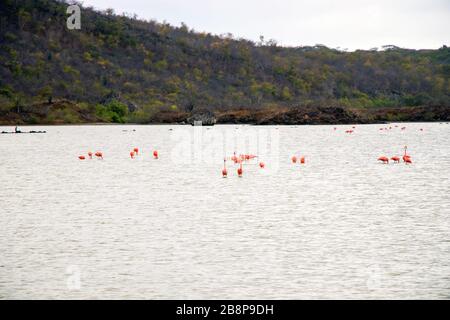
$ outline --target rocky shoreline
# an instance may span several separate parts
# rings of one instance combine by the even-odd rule
[[[450,121],[450,107],[415,107],[391,108],[382,108],[374,110],[366,109],[347,109],[339,107],[315,107],[311,108],[299,108],[274,111],[231,111],[218,115],[217,123],[247,124],[264,125],[303,125],[326,124],[364,124],[394,122],[429,122]]]
[[[160,111],[155,113],[152,118],[139,124],[193,124],[201,121],[204,125],[227,124],[274,125],[304,125],[327,124],[362,124],[396,122],[450,122],[450,107],[444,106],[420,106],[414,107],[363,109],[336,107],[309,107],[257,109],[233,109],[222,111],[211,111],[207,110],[190,112],[170,111]],[[77,104],[66,100],[62,100],[50,105],[38,105],[18,110],[12,110],[0,114],[0,125],[17,125],[38,124],[42,125],[63,124],[96,124],[100,122],[96,116],[84,108],[80,108]],[[70,121],[53,115],[63,115],[70,111],[71,115]],[[51,113],[52,117],[47,116]]]

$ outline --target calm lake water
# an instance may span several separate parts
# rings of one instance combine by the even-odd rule
[[[385,125],[357,125],[354,134],[345,134],[349,126],[285,126],[221,126],[197,128],[185,126],[78,126],[21,127],[22,130],[47,130],[47,134],[0,135],[0,298],[99,299],[111,298],[164,299],[233,299],[424,298],[450,299],[450,124],[406,124],[380,131]],[[244,176],[238,179],[235,165],[227,162],[229,174],[227,180],[221,177],[224,156],[231,156],[233,152],[258,154],[259,159],[244,165]],[[413,160],[413,165],[376,163],[379,156],[402,156],[405,144]],[[78,156],[90,151],[103,151],[104,160],[79,160]],[[306,156],[306,165],[291,164],[293,154]],[[139,147],[140,155],[133,161],[128,154],[133,147]],[[156,161],[151,154],[157,148],[160,158]],[[257,161],[264,161],[266,168],[260,169]],[[0,131],[14,129],[0,126]]]

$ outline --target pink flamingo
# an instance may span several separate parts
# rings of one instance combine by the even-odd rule
[[[385,157],[386,156],[382,156],[378,158],[378,161],[382,161],[384,164],[388,164],[389,162],[389,158]]]
[[[410,159],[411,158],[410,155],[407,154],[407,146],[405,146],[404,149],[404,153],[403,158],[402,156],[404,162],[406,162],[406,159]]]
[[[224,160],[224,166],[222,170],[222,174],[223,178],[226,178],[227,176],[226,161],[225,157]]]
[[[412,164],[411,156],[407,154],[407,146],[405,146],[404,149],[405,151],[403,156],[403,160],[405,163],[406,164]]]
[[[241,177],[242,177],[243,171],[242,164],[242,160],[240,163],[240,166],[237,170],[238,176]]]

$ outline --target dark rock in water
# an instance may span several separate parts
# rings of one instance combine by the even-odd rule
[[[16,131],[10,132],[6,131],[2,131],[1,134],[33,134],[46,133],[46,131],[37,131],[31,130],[33,131],[22,132],[24,131],[20,131],[14,132]]]
[[[210,126],[214,125],[217,121],[217,120],[213,112],[207,110],[205,111],[198,111],[190,115],[187,119],[187,123],[188,123],[192,125],[197,125]]]

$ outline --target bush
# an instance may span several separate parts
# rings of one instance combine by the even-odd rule
[[[96,111],[96,116],[102,120],[107,122],[122,123],[126,122],[126,117],[128,113],[128,107],[124,104],[117,100],[113,100],[105,105],[98,104],[95,109]]]
[[[4,96],[8,98],[12,99],[14,95],[12,91],[9,87],[3,87],[1,88],[0,89],[0,96]]]
[[[0,95],[0,113],[7,112],[11,110],[11,109],[14,105],[12,100],[4,96]]]
[[[403,97],[403,101],[404,105],[409,106],[417,106],[424,105],[428,103],[432,100],[427,94],[423,93],[418,93],[420,94],[412,95],[405,95],[407,96]]]

